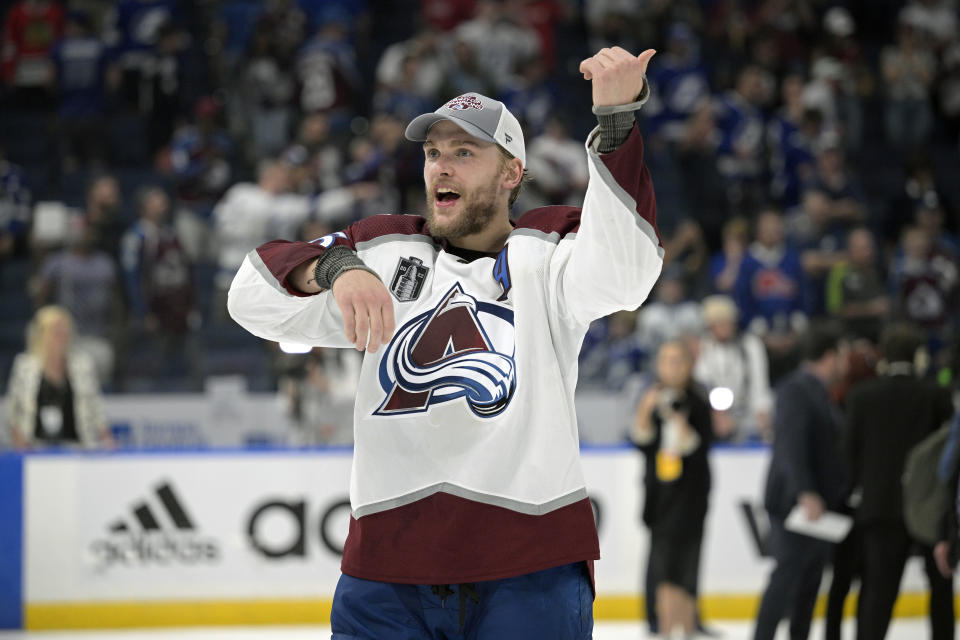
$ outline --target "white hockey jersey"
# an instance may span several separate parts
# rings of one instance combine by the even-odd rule
[[[272,241],[249,253],[231,285],[228,304],[233,319],[256,335],[269,340],[348,348],[340,311],[330,291],[307,297],[291,288],[286,278],[295,267],[337,244],[349,247],[380,276],[393,295],[397,330],[388,345],[364,356],[355,408],[355,445],[351,485],[352,517],[341,568],[346,574],[365,579],[422,584],[450,584],[505,578],[572,562],[600,558],[597,534],[581,468],[574,397],[579,349],[589,322],[617,310],[637,308],[645,299],[660,273],[663,253],[656,228],[653,186],[642,160],[642,139],[636,127],[621,147],[610,154],[598,155],[596,130],[587,146],[590,180],[583,208],[545,207],[522,215],[499,254],[464,252],[430,236],[422,217],[401,215],[374,216],[311,243]]]

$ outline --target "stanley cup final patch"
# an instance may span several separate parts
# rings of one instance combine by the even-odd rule
[[[396,270],[391,281],[390,289],[394,296],[401,302],[416,300],[420,294],[429,271],[429,267],[424,266],[421,259],[414,257],[400,259]]]

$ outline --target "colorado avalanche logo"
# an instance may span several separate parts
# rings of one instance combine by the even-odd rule
[[[511,401],[516,385],[513,310],[499,305],[479,301],[464,293],[459,283],[451,288],[435,308],[412,319],[398,330],[380,362],[379,379],[386,398],[373,415],[389,415],[424,412],[433,405],[463,398],[471,410],[480,417],[489,417],[501,413]]]
[[[463,95],[453,99],[445,106],[452,110],[465,110],[471,108],[479,110],[483,110],[483,105],[480,99],[471,95]]]

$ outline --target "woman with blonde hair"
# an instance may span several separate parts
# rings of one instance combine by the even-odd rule
[[[696,599],[698,591],[700,554],[711,483],[711,476],[707,454],[712,440],[711,411],[702,391],[692,378],[693,355],[683,340],[670,340],[661,345],[656,357],[656,380],[644,394],[638,406],[630,436],[645,458],[643,522],[650,528],[649,557],[647,567],[648,599],[655,599],[653,610],[661,638],[675,638],[678,631],[683,638],[692,637],[696,626]]]
[[[43,444],[78,444],[89,447],[110,443],[103,411],[100,390],[92,358],[84,352],[71,348],[73,336],[73,321],[68,311],[63,307],[51,305],[38,310],[28,326],[27,337],[27,351],[18,355],[14,361],[5,402],[7,423],[13,445],[20,450]]]

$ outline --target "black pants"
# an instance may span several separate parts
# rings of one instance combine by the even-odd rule
[[[827,601],[827,607],[825,619],[825,640],[841,640],[841,633],[845,601],[854,580],[859,579],[862,569],[862,538],[859,527],[855,525],[845,540],[835,546],[832,556],[833,573]]]
[[[913,543],[903,522],[867,525],[863,531],[863,561],[862,584],[857,620],[857,640],[882,640],[887,633],[905,565]],[[945,578],[939,573],[930,548],[924,548],[925,567],[930,587],[930,620],[932,631],[932,640],[953,640],[955,634],[954,617],[953,578]]]
[[[824,567],[829,559],[832,545],[820,540],[786,531],[781,520],[771,517],[770,544],[776,564],[762,598],[754,633],[754,640],[773,640],[779,621],[788,616],[790,620],[790,640],[806,640],[809,634],[812,616]]]

